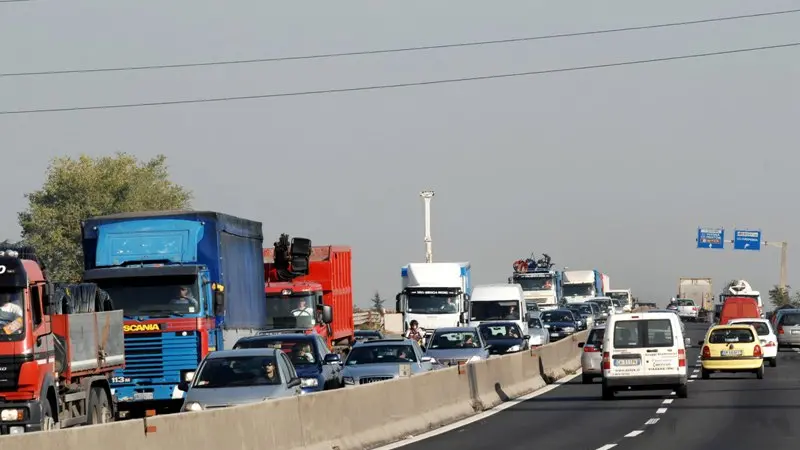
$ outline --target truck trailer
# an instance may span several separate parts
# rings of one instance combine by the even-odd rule
[[[341,351],[355,343],[354,333],[352,279],[352,249],[346,246],[311,246],[310,240],[295,237],[290,244],[287,235],[282,235],[274,247],[262,250],[266,283],[265,290],[267,309],[267,331],[260,334],[274,334],[288,332],[316,333],[323,337],[333,351]],[[305,308],[311,308],[310,313],[305,312]]]
[[[85,280],[95,282],[109,293],[125,316],[124,330],[126,355],[125,368],[117,371],[112,379],[112,390],[119,399],[119,418],[138,417],[150,411],[158,413],[177,412],[182,404],[184,393],[178,388],[180,381],[191,381],[199,363],[209,352],[229,348],[241,337],[252,335],[267,325],[266,305],[264,299],[263,240],[261,223],[216,212],[200,211],[163,211],[127,213],[91,218],[82,224]]]
[[[0,326],[4,332],[0,336],[0,435],[19,434],[83,425],[106,423],[114,420],[115,403],[109,380],[113,371],[124,367],[123,311],[113,309],[112,301],[93,284],[66,285],[55,291],[53,284],[47,280],[44,269],[32,253],[21,256],[16,250],[2,250],[0,256]]]

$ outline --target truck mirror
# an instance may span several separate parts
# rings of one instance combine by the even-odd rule
[[[461,313],[460,314],[460,321],[461,323],[465,323],[467,322],[466,318],[466,314],[463,312]]]
[[[333,312],[331,306],[327,305],[323,305],[322,308],[322,321],[323,323],[328,324],[332,323],[333,319]]]
[[[399,312],[404,312],[404,310],[402,308],[402,293],[398,293],[396,296],[396,311]]]
[[[57,309],[55,304],[54,285],[48,282],[44,286],[44,300],[43,304],[44,310],[44,314],[48,315],[57,314]]]
[[[214,291],[214,313],[216,316],[220,316],[224,315],[225,309],[225,295],[224,291]]]
[[[465,301],[468,302],[469,302],[471,298],[470,294],[466,293],[465,292],[464,297]]]

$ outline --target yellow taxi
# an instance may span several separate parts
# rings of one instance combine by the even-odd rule
[[[719,325],[711,327],[708,331],[704,340],[698,343],[702,347],[701,362],[703,379],[709,379],[711,372],[723,372],[727,373],[744,372],[755,373],[758,379],[763,379],[764,374],[763,355],[759,337],[756,331],[751,325],[741,324],[734,324],[730,325]]]

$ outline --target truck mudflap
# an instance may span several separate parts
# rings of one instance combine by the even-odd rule
[[[0,402],[0,409],[4,417],[0,417],[0,431],[0,435],[19,434],[42,431],[42,408],[39,400],[31,400],[20,402]],[[5,415],[9,414],[13,416],[13,413],[7,413],[8,410],[22,410],[22,420],[13,420],[7,421]]]

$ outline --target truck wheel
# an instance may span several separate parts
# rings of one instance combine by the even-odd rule
[[[87,411],[88,420],[88,424],[99,424],[108,423],[113,421],[109,400],[105,390],[101,387],[93,387],[90,392],[88,412]]]
[[[44,399],[44,402],[42,406],[42,431],[49,431],[54,430],[58,428],[57,426],[49,399]]]

